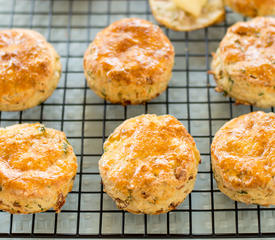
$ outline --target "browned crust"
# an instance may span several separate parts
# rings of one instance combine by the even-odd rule
[[[97,34],[96,37],[87,50],[84,57],[84,67],[85,71],[91,71],[97,75],[97,71],[102,70],[107,74],[110,81],[125,82],[128,84],[133,83],[137,85],[152,84],[162,80],[157,77],[161,72],[165,72],[167,68],[173,60],[174,56],[174,49],[169,39],[164,34],[160,28],[148,21],[136,18],[127,18],[115,22]]]
[[[275,0],[225,0],[225,4],[231,8],[235,11],[248,17],[264,16],[273,15],[275,14]]]
[[[0,31],[0,110],[9,111],[13,111],[22,110],[37,105],[51,95],[57,84],[61,73],[61,66],[59,58],[60,58],[54,49],[41,34],[32,30],[22,29],[11,29]],[[39,99],[33,99],[33,95],[37,95]],[[30,101],[37,101],[35,102],[28,102]]]
[[[275,173],[275,151],[274,147],[275,141],[275,113],[266,113],[258,111],[240,116],[226,123],[216,134],[211,147],[212,165],[217,179],[221,179],[223,186],[235,191],[258,189],[264,189],[271,181],[275,188],[275,182],[273,182],[273,177]]]
[[[236,75],[241,75],[241,77],[245,77],[249,83],[264,86],[275,86],[275,35],[275,18],[270,18],[259,17],[247,22],[240,22],[235,24],[229,28],[219,47],[221,59],[224,65],[231,65],[234,69],[239,68]],[[234,74],[233,70],[231,75]]]
[[[121,103],[122,105],[135,104],[140,104],[148,101],[157,96],[166,89],[171,77],[174,60],[174,50],[173,46],[169,40],[158,26],[154,25],[148,21],[136,18],[127,18],[115,22],[97,34],[96,37],[85,52],[84,61],[84,66],[85,74],[89,87],[99,96],[113,103]]]
[[[0,185],[1,189],[0,194],[0,209],[13,213],[28,213],[43,212],[53,207],[58,213],[65,202],[65,198],[73,185],[73,180],[76,174],[77,168],[77,161],[71,145],[68,142],[64,133],[57,130],[46,128],[42,125],[38,124],[21,124],[15,125],[5,128],[0,128]]]
[[[171,210],[180,204],[191,191],[196,177],[197,167],[200,160],[199,154],[194,141],[181,123],[175,118],[169,115],[159,116],[152,114],[148,114],[132,118],[127,120],[117,128],[110,136],[104,145],[104,153],[99,162],[100,173],[104,184],[104,189],[115,201],[118,207],[127,211],[135,213],[160,214]]]
[[[229,28],[219,47],[213,57],[210,74],[213,74],[217,85],[216,91],[223,91],[230,96],[236,99],[236,103],[255,105],[259,107],[269,107],[274,106],[275,88],[275,18],[259,17],[247,22],[240,22],[235,24]]]

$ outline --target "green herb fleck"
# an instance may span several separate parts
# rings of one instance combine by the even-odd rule
[[[68,152],[68,141],[64,141],[66,142],[63,142],[63,150],[66,155]]]
[[[215,176],[215,171],[212,170],[213,174],[214,178]]]
[[[105,153],[106,152],[109,150],[106,146],[104,149]]]
[[[14,201],[13,206],[16,207],[21,207],[20,203],[18,201]]]
[[[44,126],[41,126],[39,129],[39,131],[43,134],[45,134],[46,130]]]
[[[106,98],[106,95],[105,90],[102,90],[101,93],[104,98]]]
[[[223,92],[223,96],[226,96],[224,97],[228,96],[228,92],[224,90]]]
[[[230,85],[229,91],[232,91],[233,83],[234,85],[234,80],[229,77],[229,81]]]
[[[118,98],[121,99],[122,97],[122,93],[120,92],[118,92]]]
[[[257,95],[259,96],[263,96],[265,94],[262,92]]]
[[[223,78],[224,74],[223,76],[223,71],[221,69],[218,74],[219,78]]]
[[[241,191],[237,191],[238,194],[248,194],[246,191],[242,190]]]
[[[237,40],[236,38],[235,43],[240,44],[240,40],[238,38]]]
[[[126,200],[128,203],[132,200],[132,197],[131,192],[130,192]]]
[[[40,204],[38,204],[38,208],[39,207],[41,211],[45,211],[44,210]]]
[[[244,50],[239,39],[235,40],[235,42],[239,49],[243,52],[244,52]]]

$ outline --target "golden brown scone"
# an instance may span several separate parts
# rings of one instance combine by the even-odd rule
[[[72,188],[77,169],[76,157],[71,146],[68,142],[64,133],[54,129],[46,128],[41,124],[37,123],[35,124],[18,124],[5,128],[0,128],[0,209],[15,214],[19,213],[24,214],[42,212],[52,208],[58,213],[65,202],[65,198]]]
[[[130,104],[138,104],[143,103],[157,96],[165,90],[171,77],[171,74],[174,62],[174,49],[171,43],[159,27],[145,20],[134,18],[127,18],[115,22],[98,34],[87,50],[84,57],[84,68],[87,81],[91,89],[99,96],[113,103]]]
[[[245,16],[249,17],[264,16],[271,15],[275,15],[275,0],[225,0],[225,4],[231,8],[235,11]]]
[[[217,84],[216,90],[219,92],[223,91],[230,96],[236,99],[236,103],[249,104],[261,107],[268,107],[275,106],[275,18],[259,17],[247,22],[239,22],[229,28],[214,56],[211,67]]]
[[[149,0],[152,12],[157,21],[161,24],[173,30],[178,31],[190,31],[203,28],[220,22],[224,20],[225,12],[223,2],[223,0],[208,0],[206,5],[203,7],[201,15],[197,18],[191,15],[180,8],[176,6],[173,0]]]
[[[59,56],[54,49],[41,34],[32,30],[20,29],[13,29],[11,30],[4,30],[0,31],[0,111],[19,111],[33,107],[45,101],[54,91],[57,85],[61,75],[61,64],[59,58]]]
[[[181,123],[174,117],[169,115],[157,116],[153,114],[145,114],[127,120],[114,130],[104,145],[104,153],[99,162],[99,168],[104,186],[104,191],[108,193],[116,203],[118,208],[137,214],[158,214],[167,212],[176,208],[192,190],[195,182],[200,156],[193,139]]]
[[[266,206],[271,204],[275,204],[275,113],[265,113],[260,111],[243,115],[228,122],[216,133],[211,147],[212,165],[215,179],[220,190],[229,197],[234,200],[250,204],[257,204]]]

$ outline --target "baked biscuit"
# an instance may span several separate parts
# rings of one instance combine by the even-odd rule
[[[266,113],[259,111],[240,116],[226,123],[216,134],[211,147],[212,165],[214,176],[218,186],[221,191],[233,200],[243,202],[247,204],[257,204],[265,206],[275,203],[275,113]]]
[[[113,103],[130,104],[138,104],[143,103],[157,96],[165,90],[171,77],[171,74],[174,62],[174,49],[171,43],[159,27],[145,20],[134,18],[127,18],[115,22],[98,34],[87,50],[84,57],[84,65],[85,75],[89,86],[99,96]]]
[[[188,13],[183,10],[176,5],[173,0],[149,0],[152,12],[156,20],[161,24],[173,30],[178,31],[190,31],[203,28],[220,22],[224,20],[225,12],[223,2],[223,0],[208,0],[206,4],[203,8],[200,17],[195,17]]]
[[[169,115],[157,116],[153,114],[145,114],[127,120],[114,130],[104,145],[104,153],[99,162],[99,168],[104,186],[104,191],[108,193],[116,203],[117,207],[136,214],[158,214],[167,212],[176,208],[192,190],[195,182],[200,156],[193,139],[181,123],[176,118]]]
[[[239,22],[229,28],[219,47],[213,57],[212,66],[211,66],[217,85],[216,89],[219,93],[223,91],[231,97],[235,99],[237,103],[254,105],[258,107],[263,107],[265,108],[275,106],[275,19],[273,18],[258,17],[247,22]]]
[[[271,15],[275,15],[275,0],[225,0],[225,4],[231,8],[235,11],[245,16],[249,17],[264,16]]]
[[[33,107],[45,101],[54,91],[57,85],[61,75],[61,64],[59,58],[59,56],[53,48],[40,33],[31,30],[21,29],[13,29],[11,30],[4,30],[0,31],[0,111],[19,111]]]
[[[0,209],[15,214],[19,213],[24,214],[42,212],[52,208],[58,213],[65,202],[67,194],[72,188],[77,169],[76,157],[71,146],[68,142],[64,133],[57,130],[46,128],[41,124],[38,123],[34,124],[19,124],[4,128],[0,128]]]

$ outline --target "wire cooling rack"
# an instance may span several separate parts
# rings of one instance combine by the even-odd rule
[[[134,238],[153,237],[157,238],[172,237],[199,238],[224,237],[275,237],[275,207],[266,208],[253,205],[249,206],[232,201],[219,192],[213,179],[210,164],[210,146],[212,138],[219,127],[232,118],[257,109],[249,106],[234,105],[232,100],[214,92],[215,82],[207,73],[211,59],[211,52],[215,51],[228,26],[239,20],[244,20],[238,15],[228,11],[225,22],[208,28],[188,33],[181,33],[163,29],[174,45],[176,50],[175,66],[173,72],[173,77],[166,92],[146,105],[124,107],[108,103],[100,99],[87,87],[83,73],[82,64],[83,53],[94,37],[96,33],[114,21],[124,17],[138,17],[154,21],[146,0],[99,0],[95,1],[81,0],[70,1],[58,0],[0,0],[0,28],[31,28],[40,32],[51,42],[60,54],[63,65],[63,74],[59,86],[51,97],[42,105],[24,112],[0,113],[1,127],[23,122],[42,122],[47,126],[65,131],[77,154],[79,167],[73,190],[68,196],[67,201],[60,214],[49,211],[45,213],[30,215],[11,215],[0,211],[0,237],[8,237],[91,238],[104,237],[108,238],[125,237]],[[180,207],[169,213],[157,216],[135,215],[117,209],[112,201],[103,191],[97,166],[98,159],[102,153],[102,145],[107,136],[124,120],[143,113],[171,114],[180,119],[195,139],[201,154],[202,160],[194,190]],[[265,111],[274,111],[274,109],[265,109]]]

